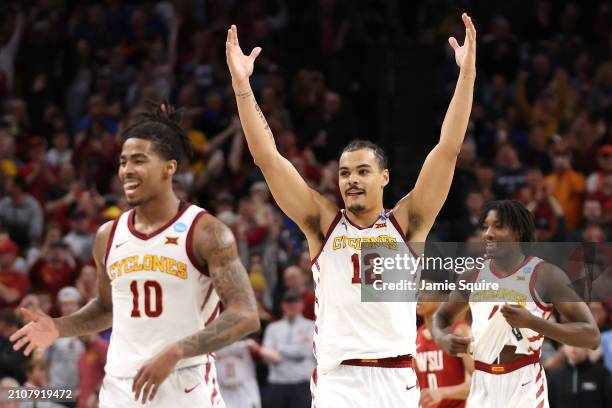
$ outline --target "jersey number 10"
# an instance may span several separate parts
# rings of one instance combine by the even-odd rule
[[[154,318],[160,316],[163,310],[162,301],[162,286],[156,281],[144,281],[144,311],[146,316]],[[139,297],[138,282],[134,280],[131,282],[130,287],[133,297],[133,307],[131,313],[131,317],[137,318],[141,316],[139,301]]]

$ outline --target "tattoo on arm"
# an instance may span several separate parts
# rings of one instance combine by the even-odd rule
[[[255,108],[258,113],[259,116],[264,125],[264,127],[270,139],[271,138],[273,141],[273,135],[271,130],[266,120],[264,115],[256,101],[255,102]]]
[[[246,92],[242,92],[236,93],[236,96],[242,99],[245,99],[253,95],[252,91],[248,91]]]
[[[204,251],[214,287],[225,307],[221,315],[204,329],[180,341],[183,358],[191,357],[215,351],[240,339],[251,332],[257,330],[259,324],[255,299],[246,271],[239,259],[233,235],[230,230],[218,221],[214,220],[206,226],[203,232]]]
[[[55,320],[60,336],[61,337],[69,337],[96,333],[112,327],[112,310],[104,306],[100,300],[96,298],[91,301],[77,312],[68,316],[59,318]]]

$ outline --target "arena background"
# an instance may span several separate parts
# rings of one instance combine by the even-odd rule
[[[180,196],[210,210],[233,229],[258,299],[263,330],[253,339],[261,343],[267,324],[281,318],[280,302],[287,289],[303,293],[306,317],[313,318],[313,297],[308,253],[300,231],[273,205],[260,172],[253,164],[240,129],[224,53],[225,31],[232,22],[239,27],[242,48],[263,47],[251,82],[282,153],[291,160],[311,186],[338,201],[336,160],[341,147],[352,138],[365,138],[382,144],[390,158],[391,183],[384,198],[389,208],[412,187],[425,156],[437,141],[442,120],[458,74],[447,40],[450,35],[463,39],[462,11],[470,12],[478,31],[477,76],[474,106],[449,197],[430,236],[432,240],[465,241],[477,237],[476,215],[488,199],[513,198],[525,203],[534,214],[540,241],[608,242],[612,230],[612,7],[608,1],[519,1],[283,0],[99,1],[2,1],[0,13],[0,221],[0,377],[4,386],[29,381],[80,389],[78,406],[95,406],[109,333],[63,342],[30,362],[13,352],[8,338],[21,324],[17,305],[43,310],[58,317],[95,297],[95,272],[91,266],[91,249],[96,227],[127,209],[116,173],[120,148],[117,138],[136,113],[163,99],[185,108],[182,125],[189,133],[197,157],[176,176],[175,189]],[[612,368],[611,304],[590,303],[603,335],[601,350],[589,353],[587,364]],[[556,344],[547,341],[543,361],[551,377],[568,364]],[[265,403],[267,388],[267,365],[255,357],[259,387]],[[551,401],[551,406],[573,406],[573,401]],[[611,399],[609,373],[603,392]]]

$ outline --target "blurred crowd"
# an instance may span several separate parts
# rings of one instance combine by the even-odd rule
[[[432,239],[459,241],[478,239],[478,216],[487,200],[505,198],[520,200],[534,213],[539,241],[607,242],[612,233],[612,7],[607,1],[549,1],[510,2],[444,1],[415,2],[408,13],[400,0],[370,1],[208,0],[79,2],[66,0],[3,1],[0,28],[0,326],[0,387],[21,384],[78,389],[78,407],[94,407],[102,378],[109,333],[59,340],[44,354],[28,359],[12,351],[8,337],[22,325],[19,306],[59,316],[69,314],[96,296],[96,274],[90,254],[97,227],[128,209],[117,175],[120,132],[132,122],[136,114],[165,98],[184,109],[181,123],[192,143],[196,158],[182,166],[174,181],[176,195],[210,210],[233,230],[259,304],[262,332],[219,353],[218,366],[222,395],[272,407],[308,406],[308,381],[315,363],[311,353],[314,300],[308,249],[300,231],[275,205],[262,176],[251,160],[239,123],[225,59],[224,42],[227,26],[236,23],[244,51],[260,45],[263,49],[251,82],[282,154],[291,161],[310,186],[341,205],[337,184],[337,156],[341,147],[354,137],[380,139],[380,122],[369,103],[381,91],[386,73],[385,50],[391,52],[402,40],[440,48],[451,34],[463,39],[460,12],[468,9],[478,28],[478,75],[473,113],[444,214],[432,233]],[[612,368],[611,305],[594,302],[590,305],[604,335],[601,349],[580,361]],[[444,114],[457,75],[451,53],[439,69],[440,116]],[[560,372],[580,364],[549,342],[547,369]]]

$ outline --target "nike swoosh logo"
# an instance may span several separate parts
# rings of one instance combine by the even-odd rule
[[[121,243],[115,245],[115,248],[117,248],[123,245],[128,242],[130,241],[125,241]]]
[[[526,382],[522,384],[520,385],[523,386],[524,386],[530,383],[531,381],[532,380]]]
[[[185,393],[189,393],[191,392],[201,384],[202,383],[199,383],[197,384],[191,388],[185,388],[184,391]]]
[[[417,384],[410,386],[406,386],[406,390],[408,390],[408,391],[417,386],[415,385]]]

